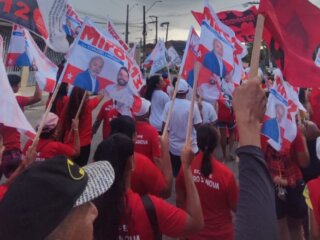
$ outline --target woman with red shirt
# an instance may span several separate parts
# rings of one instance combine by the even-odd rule
[[[153,220],[158,221],[155,225],[149,214],[152,210],[146,208],[141,197],[136,193],[131,190],[130,185],[131,173],[134,168],[134,142],[128,137],[122,134],[114,134],[99,145],[95,154],[95,160],[102,161],[107,157],[115,171],[115,181],[110,191],[97,200],[95,203],[99,211],[99,215],[95,223],[94,230],[94,238],[98,240],[115,239],[130,239],[151,240],[156,239],[156,232],[165,234],[174,237],[182,237],[189,234],[193,234],[200,230],[203,225],[203,220],[198,193],[192,180],[190,165],[193,155],[190,148],[185,148],[182,154],[182,166],[185,172],[186,192],[187,203],[185,211],[174,206],[161,199],[151,195],[147,195],[155,214]],[[166,144],[168,148],[168,139],[166,139]],[[112,208],[107,206],[113,206]]]
[[[205,226],[198,234],[188,237],[188,239],[196,240],[201,239],[215,239],[234,240],[234,230],[231,213],[236,211],[237,200],[238,196],[238,189],[235,178],[231,170],[217,160],[214,155],[214,151],[219,142],[218,131],[211,124],[202,124],[197,130],[197,142],[198,146],[201,151],[192,162],[191,167],[193,178],[199,194],[203,213]],[[184,172],[181,170],[176,180],[177,207],[185,207],[186,186],[183,178]]]
[[[75,158],[74,160],[79,166],[83,166],[87,164],[90,154],[91,145],[92,137],[92,112],[99,104],[103,97],[102,95],[98,95],[93,97],[87,97],[83,106],[80,112],[79,119],[79,125],[80,147],[80,153],[79,157]],[[72,123],[72,119],[74,119],[81,103],[81,101],[86,91],[78,87],[74,87],[70,96],[68,103],[63,111],[62,120],[62,126],[59,130],[63,133],[64,139],[64,143],[73,143],[73,138],[72,134],[69,134],[71,127]]]

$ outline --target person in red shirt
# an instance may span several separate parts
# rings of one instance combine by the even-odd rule
[[[235,121],[235,117],[233,112],[232,107],[226,105],[222,100],[218,100],[218,119],[217,124],[216,124],[219,129],[221,137],[220,142],[222,150],[223,156],[223,160],[234,160],[235,158],[234,153],[233,155],[233,150],[235,139],[235,129],[236,125]],[[227,149],[227,143],[228,145],[228,152]]]
[[[67,96],[68,92],[68,83],[61,83],[61,84],[56,97],[52,104],[50,111],[51,112],[55,114],[60,118],[61,118],[62,112],[64,107],[68,102],[69,97]],[[49,96],[49,97],[46,104],[46,109],[51,99],[51,96]]]
[[[200,232],[195,235],[188,237],[189,240],[204,239],[215,239],[234,240],[234,228],[232,218],[232,211],[235,212],[237,203],[238,193],[238,189],[235,178],[231,170],[217,160],[214,155],[214,151],[218,144],[219,140],[219,135],[217,130],[211,124],[203,124],[198,127],[197,132],[197,143],[200,151],[192,162],[191,167],[193,178],[199,194],[204,220],[204,227]],[[176,181],[177,206],[183,208],[185,207],[186,188],[183,177],[184,173],[180,171]]]
[[[86,99],[82,108],[80,112],[79,119],[79,125],[80,147],[80,155],[76,158],[74,160],[79,166],[83,166],[87,164],[90,154],[91,145],[92,137],[92,112],[99,104],[103,97],[101,94],[96,96],[90,97],[86,96]],[[76,115],[80,105],[86,91],[78,87],[74,87],[70,96],[68,103],[65,107],[62,115],[61,124],[59,128],[60,134],[62,133],[64,143],[69,144],[74,143],[73,136],[70,131],[72,123],[72,119],[74,119]]]
[[[305,138],[300,127],[298,127],[297,135],[295,139],[292,143],[289,150],[285,150],[277,151],[270,146],[267,142],[268,138],[264,136],[261,136],[261,140],[262,148],[265,154],[267,165],[275,186],[275,190],[276,210],[278,222],[279,235],[279,239],[290,239],[290,236],[301,236],[299,239],[302,239],[302,220],[306,216],[307,208],[304,202],[303,195],[302,195],[305,185],[301,171],[299,167],[306,168],[309,163],[309,153],[307,147]]]
[[[80,154],[80,150],[79,128],[78,130],[79,120],[74,118],[72,125],[73,135],[74,133],[73,140],[74,138],[73,146],[56,141],[55,136],[56,129],[59,119],[57,115],[50,112],[45,120],[43,129],[40,135],[40,138],[36,148],[37,156],[36,161],[41,161],[61,155],[64,155],[71,159],[75,158]],[[23,152],[25,154],[27,150],[32,145],[33,141],[29,140],[25,145]]]
[[[94,202],[98,209],[99,215],[94,226],[94,238],[98,240],[107,239],[132,239],[149,240],[158,239],[159,234],[163,234],[174,237],[182,237],[195,233],[200,230],[203,225],[203,219],[199,197],[194,183],[192,177],[190,166],[193,156],[191,148],[185,148],[181,156],[182,160],[182,166],[186,174],[184,176],[186,184],[186,211],[173,206],[161,199],[151,195],[142,197],[130,189],[130,177],[131,173],[135,167],[134,158],[134,142],[128,137],[122,134],[114,134],[100,144],[97,149],[95,156],[95,161],[103,161],[106,155],[115,171],[115,181],[109,192],[105,194]],[[106,207],[115,202],[118,205],[111,209]],[[166,137],[165,141],[166,149],[168,146],[168,140]],[[146,202],[150,204],[146,209]]]
[[[308,182],[303,194],[305,198],[306,203],[309,207],[310,231],[312,238],[313,239],[320,239],[320,177],[313,179]]]
[[[150,114],[150,110],[151,102],[143,98],[142,99],[142,106],[140,112],[135,113],[136,127],[136,135],[135,148],[135,152],[140,153],[144,155],[154,162],[157,166],[161,166],[161,152],[159,139],[159,135],[157,129],[150,124],[149,125],[148,119]]]
[[[167,95],[168,93],[168,88],[171,84],[169,77],[167,72],[163,72],[162,74],[162,78],[163,78],[165,84],[162,88],[162,92],[163,90]]]
[[[166,198],[170,197],[171,193],[172,185],[172,169],[170,161],[170,157],[168,153],[168,147],[163,145],[163,141],[160,141],[161,145],[162,153],[163,158],[162,158],[159,168],[151,160],[142,154],[135,152],[134,156],[135,162],[135,167],[132,173],[131,178],[131,189],[141,195],[144,195],[148,193],[161,197]],[[121,116],[111,121],[111,135],[118,133],[122,133],[129,137],[134,141],[136,140],[136,128],[134,120],[128,116]]]
[[[103,120],[103,124],[102,133],[103,139],[107,139],[109,137],[111,129],[110,124],[111,121],[116,118],[122,115],[132,116],[132,112],[129,107],[121,103],[111,99],[111,100],[105,102],[103,106],[101,108],[93,125],[92,130],[93,134],[97,134],[96,133],[100,125]]]
[[[2,155],[2,163],[0,167],[0,179],[3,174],[8,178],[15,170],[19,165],[21,161],[21,149],[20,134],[17,129],[5,126],[2,124],[0,124],[0,133],[3,137],[3,143],[5,147],[5,150]],[[36,85],[34,95],[29,97],[25,96],[17,96],[16,98],[20,107],[24,112],[24,107],[41,101],[42,97],[42,92],[37,83]],[[20,86],[21,79],[18,75],[10,74],[8,76],[9,82],[12,88],[14,93],[18,93]]]
[[[113,108],[114,110],[114,104],[112,99],[110,99],[104,103],[101,108],[99,112],[93,125],[92,130],[93,134],[97,134],[96,133],[100,126],[101,122],[103,122],[103,126],[102,131],[103,139],[105,139],[109,136],[110,132],[110,121],[111,121],[109,117],[110,117],[109,113]],[[119,115],[117,114],[113,115],[116,117]]]

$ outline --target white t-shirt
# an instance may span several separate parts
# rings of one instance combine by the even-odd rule
[[[207,83],[203,83],[205,84],[200,85],[197,90],[198,95],[202,97],[203,99],[204,100],[208,102],[213,104],[219,99],[220,93],[220,92],[217,86],[216,85],[212,85]]]
[[[202,117],[203,123],[211,123],[216,121],[218,117],[217,118],[217,114],[212,104],[208,103],[209,102],[202,101]]]
[[[150,124],[156,128],[159,132],[162,131],[162,116],[164,108],[167,102],[171,101],[170,100],[169,96],[161,90],[155,90],[152,95],[151,102],[151,113],[149,119]]]
[[[169,125],[169,134],[170,152],[177,156],[181,156],[181,151],[185,143],[186,137],[186,131],[188,122],[188,118],[191,104],[191,101],[185,99],[181,99],[177,98],[174,103],[173,111],[171,117]],[[193,125],[200,124],[202,121],[198,106],[195,104],[194,112],[193,117]],[[193,126],[191,133],[192,150],[195,154],[198,150],[196,139],[196,132]],[[171,103],[170,100],[165,106],[162,119],[165,123],[168,114]]]

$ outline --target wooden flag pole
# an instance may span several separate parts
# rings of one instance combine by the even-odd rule
[[[198,77],[200,70],[200,69],[202,66],[202,64],[201,63],[197,61],[194,65],[194,75],[193,92],[192,97],[190,110],[188,118],[188,123],[186,133],[186,140],[185,144],[188,146],[191,146],[191,133],[193,125],[193,118],[195,101],[196,97]]]
[[[78,119],[82,109],[87,96],[87,90],[85,91],[80,104],[75,117],[74,118],[74,119]],[[71,137],[72,132],[70,128],[70,130],[67,138],[67,141],[65,142],[69,142],[69,141]]]
[[[60,82],[56,87],[53,93],[49,102],[46,110],[44,114],[44,116],[39,125],[36,135],[32,144],[31,147],[32,150],[36,148],[39,140],[40,135],[43,129],[45,120],[47,117],[52,107],[54,101],[60,88],[61,84]]]
[[[178,88],[180,80],[180,76],[178,76],[178,79],[175,85],[173,94],[169,110],[166,120],[164,128],[162,135],[163,139],[168,133],[168,129],[170,121],[172,115],[173,109],[174,104],[178,90]]]
[[[260,60],[260,50],[262,39],[263,32],[264,26],[265,17],[263,15],[259,14],[258,13],[256,28],[254,41],[253,46],[253,51],[252,51],[250,67],[249,75],[248,79],[252,79],[258,75],[259,64]]]

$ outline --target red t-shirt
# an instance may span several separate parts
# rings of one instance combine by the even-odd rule
[[[307,184],[307,186],[309,191],[309,195],[312,205],[315,218],[319,226],[320,224],[320,177],[317,178],[312,180],[310,180]]]
[[[107,139],[110,134],[111,129],[110,124],[111,120],[119,116],[120,115],[113,106],[113,100],[108,100],[110,101],[106,101],[102,106],[97,116],[97,120],[99,121],[103,121],[103,130],[102,128],[103,134],[103,139]]]
[[[320,89],[318,88],[313,88],[311,94],[309,95],[309,99],[312,111],[311,117],[311,121],[312,121],[317,124],[317,125],[320,129],[320,113],[319,109],[320,105]]]
[[[20,139],[20,134],[16,128],[13,128],[5,126],[2,124],[0,124],[0,133],[3,137],[3,143],[5,147],[5,150],[8,151],[15,149],[19,149],[21,148]],[[29,97],[19,96],[16,97],[16,98],[19,105],[22,110],[23,111],[24,111],[24,107],[28,105],[29,100]]]
[[[144,206],[140,196],[136,193],[129,189],[126,195],[127,203],[127,209],[128,215],[121,220],[119,227],[119,239],[131,239],[148,240],[155,240],[152,227],[148,217]],[[186,224],[187,215],[186,212],[168,203],[162,199],[153,196],[149,196],[154,205],[158,222],[159,229],[161,233],[172,237],[176,237],[184,235]]]
[[[153,161],[155,157],[156,158],[160,158],[161,156],[161,152],[159,139],[159,135],[156,128],[151,125],[148,122],[138,121],[136,123],[136,128],[137,138],[135,144],[135,151],[144,155]]]
[[[8,187],[7,186],[1,185],[0,186],[0,202],[2,200],[5,195],[6,191],[7,193]]]
[[[74,148],[72,146],[55,141],[51,139],[40,139],[36,149],[37,153],[36,161],[43,161],[43,160],[52,158],[57,156],[62,155],[66,156],[70,158],[74,156],[75,152]],[[24,155],[28,149],[32,144],[32,140],[28,140],[24,147],[23,151]]]
[[[233,123],[235,121],[235,117],[232,110],[224,103],[220,100],[218,100],[218,121],[229,123]]]
[[[203,154],[201,151],[193,161],[191,167],[193,178],[199,194],[203,213],[205,226],[198,234],[187,238],[192,240],[207,239],[215,239],[234,240],[234,233],[231,213],[232,209],[231,203],[236,203],[238,198],[238,189],[235,178],[231,170],[214,158],[211,159],[212,168],[212,172],[208,177],[204,177],[201,173],[201,166]],[[185,192],[185,188],[183,170],[181,170],[176,180],[176,189],[180,189]]]
[[[94,97],[87,99],[83,107],[83,109],[80,115],[79,120],[79,126],[80,146],[82,147],[91,144],[92,136],[92,111],[96,108],[99,103],[99,99],[97,97]],[[66,129],[65,135],[64,138],[64,142],[67,142],[69,134],[70,129]],[[73,134],[71,134],[71,136],[68,142],[69,143],[73,143]],[[67,114],[65,110],[63,115]]]
[[[162,88],[162,92],[163,90],[166,94],[168,89],[168,88],[170,85],[170,80],[167,78],[162,79],[164,80],[165,84],[166,85]]]
[[[134,156],[135,162],[134,169],[131,176],[131,187],[133,191],[141,195],[150,194],[159,196],[163,192],[165,185],[165,181],[164,176],[160,170],[156,165],[152,163],[150,159],[143,155],[139,153],[135,153]]]

